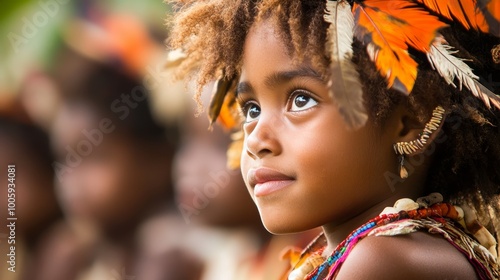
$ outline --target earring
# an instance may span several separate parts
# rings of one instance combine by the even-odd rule
[[[393,145],[394,151],[399,157],[399,171],[401,179],[405,179],[409,176],[408,171],[405,166],[405,156],[415,155],[421,153],[429,140],[434,133],[436,131],[442,126],[444,118],[445,111],[443,107],[438,106],[433,110],[431,119],[427,122],[422,133],[420,133],[419,138],[408,142],[398,142]]]

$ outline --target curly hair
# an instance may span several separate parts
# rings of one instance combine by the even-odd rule
[[[355,39],[353,45],[354,52],[353,61],[357,66],[363,86],[365,103],[371,118],[378,124],[382,124],[396,104],[407,102],[411,110],[421,122],[425,123],[437,105],[443,106],[449,114],[443,127],[441,141],[436,147],[426,183],[427,191],[439,191],[448,199],[456,203],[468,203],[474,205],[487,227],[498,235],[500,227],[493,217],[499,213],[500,171],[498,164],[500,159],[500,113],[497,109],[489,110],[466,89],[455,88],[444,81],[428,62],[425,54],[409,49],[410,53],[419,66],[417,79],[411,94],[407,97],[387,87],[387,83],[376,70],[362,43]],[[324,20],[325,0],[308,1],[286,0],[244,0],[228,1],[212,0],[202,1],[186,0],[176,5],[177,15],[173,21],[170,42],[171,48],[182,48],[188,55],[178,72],[183,77],[196,77],[200,87],[224,75],[228,77],[239,75],[245,39],[253,23],[262,19],[273,18],[279,27],[279,35],[288,47],[289,52],[299,59],[309,57],[321,74],[328,75],[329,60],[325,45],[328,25]],[[500,42],[500,38],[465,29],[453,22],[442,19],[450,25],[440,31],[449,43],[458,50],[457,55],[467,60],[478,76],[490,80],[500,76],[500,66],[493,61],[490,50]],[[492,90],[498,95],[500,88],[497,84]]]

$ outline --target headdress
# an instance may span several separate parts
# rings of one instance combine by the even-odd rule
[[[327,31],[326,49],[330,58],[330,90],[347,125],[354,130],[364,125],[368,117],[363,101],[363,92],[358,72],[352,60],[354,38],[362,43],[380,75],[386,80],[388,87],[407,96],[412,93],[420,66],[411,54],[420,52],[426,56],[430,66],[442,76],[445,82],[461,90],[465,87],[489,109],[493,107],[500,109],[500,96],[496,95],[485,81],[485,77],[479,77],[469,65],[467,60],[457,56],[457,51],[440,32],[449,25],[460,26],[463,31],[484,33],[500,37],[500,0],[341,0],[337,1],[327,0],[324,18],[330,24]],[[224,124],[237,124],[231,111],[235,105],[229,92],[234,92],[236,77],[227,77],[223,72],[221,78],[217,81],[208,113],[212,123],[219,119]],[[496,46],[491,51],[491,58],[494,63],[500,59],[500,47]]]
[[[351,60],[353,54],[352,43],[354,37],[363,43],[371,60],[375,63],[377,70],[387,81],[388,87],[407,95],[411,94],[418,73],[418,65],[409,52],[409,47],[425,54],[430,64],[445,80],[449,84],[461,88],[466,87],[473,95],[482,100],[487,108],[496,107],[500,110],[500,97],[494,93],[484,84],[479,82],[479,78],[465,60],[455,56],[456,50],[450,45],[439,31],[450,23],[459,23],[467,30],[474,30],[500,37],[500,0],[373,0],[342,0],[336,1],[326,0],[325,21],[329,22],[327,46],[331,61],[331,91],[347,124],[354,129],[363,125],[368,118],[363,104],[362,88],[356,69]],[[208,116],[212,122],[217,119],[226,94],[231,88],[232,78],[223,77],[216,84]],[[496,55],[492,49],[492,56]]]

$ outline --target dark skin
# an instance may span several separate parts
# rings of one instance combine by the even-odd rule
[[[472,266],[462,254],[442,237],[437,235],[433,235],[423,232],[416,232],[411,234],[392,237],[368,237],[362,240],[353,250],[340,270],[338,275],[335,279],[339,280],[356,279],[373,279],[396,280],[400,279],[411,280],[429,279],[442,280],[446,279],[467,280],[478,279],[476,274]]]
[[[39,255],[44,248],[46,238],[50,233],[50,228],[60,217],[60,212],[53,189],[53,175],[51,170],[47,168],[51,163],[50,159],[40,156],[44,151],[40,150],[41,146],[32,147],[33,141],[26,140],[27,137],[35,137],[35,141],[42,141],[33,126],[29,134],[10,131],[6,132],[4,127],[0,127],[0,150],[0,166],[5,168],[5,182],[7,182],[7,166],[12,164],[16,165],[15,188],[16,202],[15,213],[18,220],[16,224],[16,244],[8,244],[6,239],[0,238],[0,252],[7,252],[11,245],[16,245],[18,249],[17,272],[19,279],[34,279],[37,263],[41,261]],[[7,209],[8,183],[0,185],[0,197],[6,201],[1,203],[0,220],[7,221],[8,213]],[[7,270],[8,264],[0,264],[1,268]],[[8,233],[2,229],[0,233]],[[44,148],[49,149],[48,145]]]
[[[26,152],[26,143],[19,143],[14,137],[0,137],[0,153],[2,157],[0,161],[1,166],[16,165],[15,190],[16,188],[16,213],[19,219],[23,221],[22,223],[17,223],[16,232],[18,237],[26,238],[25,242],[28,242],[30,246],[39,236],[58,216],[59,211],[52,185],[53,181],[52,174],[43,165],[48,162],[42,162],[38,159],[34,160],[32,155]],[[7,184],[4,184],[0,190],[0,194],[4,197],[6,201],[3,205],[7,206]],[[3,207],[0,211],[0,217],[3,221],[7,219],[7,207]]]
[[[392,143],[416,139],[424,126],[415,120],[403,104],[398,105],[383,125],[375,125],[371,119],[360,130],[352,130],[346,127],[329,92],[327,84],[306,60],[296,64],[279,36],[271,19],[254,24],[247,36],[244,48],[242,69],[238,91],[238,98],[247,120],[244,125],[245,141],[241,164],[243,176],[248,189],[259,210],[263,222],[267,229],[274,233],[289,233],[322,226],[328,242],[324,255],[329,255],[337,245],[353,230],[401,198],[408,197],[415,199],[422,195],[430,158],[423,164],[417,167],[408,179],[391,189],[384,178],[384,173],[388,171],[397,174],[397,159],[392,149]],[[390,238],[366,238],[357,245],[341,269],[337,279],[476,279],[475,272],[464,256],[442,238],[422,233],[414,233],[406,236]]]

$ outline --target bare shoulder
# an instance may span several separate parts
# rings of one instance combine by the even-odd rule
[[[422,232],[417,232],[409,234],[397,236],[385,237],[368,237],[360,241],[355,247],[342,266],[336,279],[338,280],[353,279],[378,279],[391,280],[402,279],[407,280],[420,279],[459,280],[463,279],[470,280],[478,279],[474,269],[465,256],[446,240],[440,236]]]

